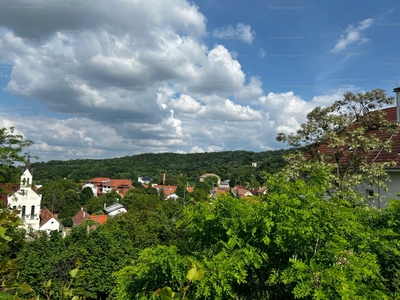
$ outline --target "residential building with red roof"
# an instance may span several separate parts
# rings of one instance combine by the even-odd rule
[[[72,218],[73,223],[73,227],[76,227],[80,225],[87,220],[90,219],[90,214],[89,214],[85,211],[83,207],[82,207],[80,211],[74,216]]]
[[[3,202],[6,207],[8,203],[8,196],[14,193],[20,188],[20,184],[14,183],[1,183],[0,186],[0,202]]]
[[[122,196],[124,196],[127,191],[133,187],[131,180],[125,179],[113,179],[102,177],[95,177],[97,178],[93,178],[86,181],[82,188],[89,187],[92,189],[93,193],[96,197],[100,195],[105,194],[113,190],[115,191]]]
[[[400,193],[400,127],[396,134],[389,134],[377,129],[371,128],[366,133],[366,135],[370,136],[374,135],[384,142],[390,140],[392,143],[391,152],[383,149],[373,149],[367,154],[366,159],[367,163],[387,162],[394,161],[395,165],[386,169],[386,171],[390,177],[390,181],[386,182],[388,189],[387,193],[382,188],[375,186],[370,186],[365,184],[357,188],[362,193],[368,196],[376,196],[374,201],[370,203],[370,204],[379,208],[383,208],[389,199],[399,199],[396,194]],[[383,113],[386,120],[392,122],[400,123],[400,87],[394,89],[396,96],[396,106],[380,110]],[[322,144],[316,148],[321,155],[332,153],[332,149],[326,144]],[[351,153],[352,149],[349,147],[343,147],[342,151],[345,155],[342,156],[339,163],[344,162],[348,157],[345,153]],[[356,123],[349,127],[349,130],[357,128],[358,124]]]
[[[48,209],[46,208],[42,208],[40,214],[40,226],[39,230],[41,231],[45,231],[48,233],[52,232],[50,231],[55,231],[59,232],[64,233],[64,227],[60,221],[58,219],[58,215],[56,214],[50,213],[52,212]]]
[[[108,216],[106,215],[90,215],[90,219],[97,222],[97,223],[102,225],[103,224],[107,222],[108,218]]]

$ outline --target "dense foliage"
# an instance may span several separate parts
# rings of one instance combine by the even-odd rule
[[[205,173],[214,173],[220,176],[223,180],[232,178],[240,182],[250,181],[252,176],[261,177],[261,170],[271,173],[277,172],[284,164],[283,155],[288,153],[291,150],[278,150],[276,151],[268,151],[259,153],[246,151],[231,151],[207,153],[181,154],[170,153],[150,154],[143,154],[119,158],[95,160],[91,159],[60,161],[38,162],[32,164],[35,175],[35,180],[56,180],[62,178],[67,178],[72,179],[77,182],[95,177],[124,178],[136,181],[139,176],[152,176],[154,179],[154,183],[161,183],[163,173],[167,174],[167,184],[175,184],[171,179],[181,174],[188,175],[190,181],[192,181]],[[257,168],[252,168],[252,162],[257,162]]]

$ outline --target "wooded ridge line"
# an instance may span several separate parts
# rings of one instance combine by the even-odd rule
[[[285,165],[284,161],[282,157],[293,150],[288,149],[282,149],[262,152],[241,151],[233,151],[213,152],[184,154],[170,153],[151,153],[128,156],[118,158],[98,159],[58,160],[53,160],[46,162],[32,162],[35,180],[67,178],[78,181],[94,177],[103,177],[137,179],[138,176],[151,176],[156,180],[161,180],[163,172],[170,176],[179,176],[182,174],[192,177],[199,176],[206,172],[218,174],[223,179],[229,178],[234,175],[239,176],[249,172],[255,173],[259,170],[275,173]],[[256,167],[251,165],[256,162]]]

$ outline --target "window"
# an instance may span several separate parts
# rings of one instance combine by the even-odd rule
[[[14,211],[17,207],[15,206],[13,206]]]
[[[366,196],[369,197],[373,197],[374,195],[374,191],[370,189],[367,189],[366,192]]]
[[[29,178],[27,178],[27,185],[29,185]]]
[[[22,218],[24,219],[25,218],[26,210],[26,206],[22,206]]]
[[[24,186],[26,184],[26,180],[27,179],[23,178],[22,183]]]
[[[31,207],[31,219],[33,219],[35,214],[35,207],[33,204]]]

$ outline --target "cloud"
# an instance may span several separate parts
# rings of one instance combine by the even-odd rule
[[[11,67],[4,91],[19,98],[37,114],[21,114],[16,110],[0,112],[0,127],[14,125],[19,132],[36,143],[32,149],[42,160],[114,157],[149,152],[173,152],[180,153],[245,149],[259,151],[283,147],[274,141],[277,131],[294,131],[305,119],[306,113],[318,104],[328,104],[337,91],[306,101],[292,92],[264,94],[262,81],[258,76],[246,75],[236,53],[221,45],[207,47],[202,39],[206,34],[206,19],[195,5],[184,0],[173,0],[152,5],[131,7],[122,5],[123,1],[100,1],[96,6],[86,1],[58,1],[31,0],[30,5],[41,5],[53,8],[35,10],[11,9],[15,1],[5,0],[0,3],[0,62]],[[251,44],[255,36],[249,25],[238,24],[235,28],[229,26],[215,31],[217,36],[223,33]],[[260,56],[266,55],[261,48]]]
[[[266,54],[266,51],[262,48],[260,48],[258,52],[261,58],[264,58]]]
[[[355,43],[362,43],[368,41],[368,39],[364,37],[363,37],[362,33],[367,29],[375,22],[373,18],[369,18],[362,21],[355,28],[353,25],[349,25],[345,31],[340,37],[331,52],[337,52],[342,51],[346,49],[348,45]]]
[[[245,25],[242,23],[237,23],[235,28],[230,25],[228,26],[214,29],[213,34],[214,37],[222,39],[237,39],[249,44],[251,44],[253,41],[255,37],[255,32],[251,30],[251,26],[249,25]]]
[[[193,146],[190,150],[190,153],[204,153],[204,150],[201,148],[197,146],[194,147]]]

